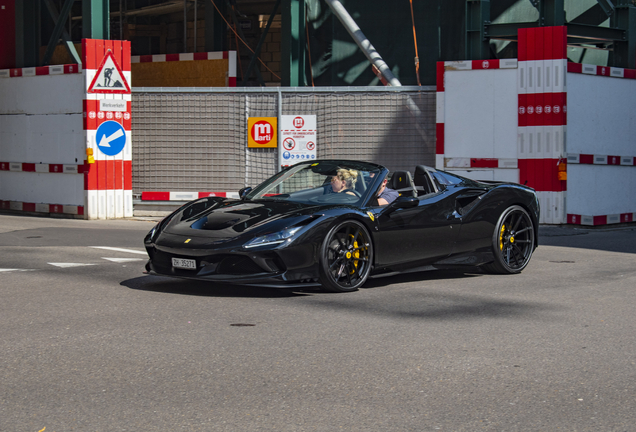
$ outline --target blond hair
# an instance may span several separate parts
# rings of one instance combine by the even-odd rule
[[[357,180],[358,175],[358,171],[351,169],[352,170],[342,168],[337,170],[337,176],[340,180],[345,181],[346,189],[355,189],[355,185]]]

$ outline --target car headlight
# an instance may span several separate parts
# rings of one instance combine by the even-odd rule
[[[243,245],[244,248],[250,248],[262,246],[273,245],[279,244],[283,243],[289,239],[298,231],[303,227],[292,227],[279,232],[258,237],[251,240]]]
[[[157,224],[148,233],[144,239],[144,242],[150,242],[154,241],[154,238],[157,231],[159,225]]]

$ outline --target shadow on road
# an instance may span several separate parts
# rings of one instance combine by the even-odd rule
[[[458,291],[456,287],[468,285],[467,279],[481,276],[476,273],[467,273],[439,270],[392,276],[368,281],[359,293],[337,294],[323,292],[316,288],[302,289],[275,289],[176,279],[148,275],[122,281],[121,285],[132,289],[151,292],[215,298],[257,298],[268,299],[303,298],[307,300],[298,305],[309,308],[326,308],[331,312],[343,312],[349,315],[358,314],[409,320],[458,320],[491,318],[504,319],[550,319],[545,312],[552,312],[560,308],[541,302],[533,302],[516,298],[512,299],[503,299],[500,294],[489,295]],[[434,289],[426,288],[426,283],[436,281],[447,281],[455,287],[454,292],[447,292]],[[422,284],[422,289],[407,289],[418,283]],[[370,295],[362,295],[367,290]]]
[[[219,297],[273,298],[281,298],[307,295],[285,289],[276,289],[217,283],[205,281],[200,281],[181,279],[176,279],[158,276],[148,275],[122,281],[120,285],[137,290],[194,296]]]
[[[421,281],[467,279],[483,275],[478,268],[471,272],[454,270],[439,270],[421,271],[394,275],[390,276],[370,278],[361,289],[369,289],[387,286],[400,283],[408,283]]]
[[[424,290],[408,290],[398,293],[390,293],[384,301],[378,301],[378,297],[358,297],[352,296],[332,297],[324,297],[320,303],[315,303],[308,302],[307,305],[317,306],[334,311],[346,312],[348,314],[361,314],[405,320],[412,320],[457,321],[489,318],[504,319],[527,319],[545,321],[555,319],[547,313],[558,311],[562,308],[546,303],[515,299],[504,299],[499,294],[487,295],[481,295],[466,293],[450,293]]]
[[[189,280],[151,275],[148,275],[122,281],[120,285],[136,290],[160,292],[193,296],[224,297],[269,298],[279,298],[303,296],[318,294],[329,295],[338,293],[331,293],[323,291],[318,287],[296,288],[290,288],[286,289],[239,285],[206,281]],[[388,276],[368,280],[362,289],[370,289],[389,286],[395,284],[432,280],[449,279],[458,279],[474,277],[479,275],[460,272],[438,270],[434,271],[417,272]]]

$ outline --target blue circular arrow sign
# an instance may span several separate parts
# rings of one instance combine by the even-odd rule
[[[96,132],[96,143],[100,151],[106,155],[111,156],[119,154],[123,149],[126,143],[126,135],[123,126],[117,122],[113,121],[106,121],[99,126]]]

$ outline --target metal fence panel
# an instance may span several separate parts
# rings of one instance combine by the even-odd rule
[[[247,117],[276,117],[280,115],[317,115],[317,158],[341,158],[363,160],[379,163],[392,170],[414,170],[415,164],[435,165],[435,89],[395,91],[364,91],[348,89],[327,91],[261,90],[163,89],[133,89],[133,194],[139,194],[144,191],[236,191],[245,186],[254,186],[277,172],[278,149],[247,149]]]

